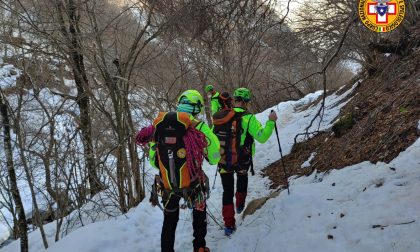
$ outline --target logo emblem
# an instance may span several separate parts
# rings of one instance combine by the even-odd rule
[[[184,148],[182,148],[177,151],[177,156],[182,159],[186,157],[186,149]]]
[[[168,144],[176,144],[177,140],[176,142],[177,138],[175,137],[165,137],[165,143]]]
[[[404,0],[359,0],[358,11],[359,9],[359,16],[363,24],[368,28],[373,31],[378,32],[388,32],[393,30],[399,26],[402,22],[404,18],[406,9]]]

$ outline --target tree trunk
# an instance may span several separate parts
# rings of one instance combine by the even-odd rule
[[[44,157],[42,157],[42,160],[44,164],[45,169],[46,189],[49,194],[54,200],[56,202],[60,201],[59,200],[57,196],[57,192],[53,189],[51,181],[51,162],[52,158],[51,154],[53,150],[54,144],[54,131],[55,127],[54,120],[50,120],[50,138],[47,151]]]
[[[17,137],[17,142],[18,144],[20,157],[23,165],[28,184],[30,189],[32,202],[34,207],[34,215],[35,223],[39,228],[43,243],[45,249],[48,249],[48,244],[44,230],[43,225],[43,220],[40,213],[38,206],[35,192],[33,183],[34,179],[31,172],[29,167],[27,161],[24,151],[25,144],[24,139],[19,123],[21,120],[20,114],[21,108],[22,95],[19,95],[19,103],[17,115],[15,123],[15,129]]]
[[[124,167],[122,155],[121,147],[118,147],[117,150],[118,155],[117,156],[117,184],[119,199],[120,211],[121,209],[122,213],[126,213],[128,210],[126,203],[126,199],[125,201],[126,196],[124,184]]]
[[[88,179],[90,187],[90,191],[91,197],[101,190],[102,188],[101,184],[96,171],[95,157],[94,156],[92,134],[92,127],[90,115],[90,101],[89,96],[85,89],[88,85],[88,80],[84,63],[84,58],[82,51],[80,37],[80,31],[78,27],[79,21],[79,17],[76,12],[77,6],[73,0],[69,0],[68,3],[68,13],[70,21],[69,24],[69,33],[70,41],[69,45],[71,62],[73,74],[78,92],[77,97],[77,103],[80,110],[80,127],[82,134],[82,140],[84,147],[84,154],[86,166],[88,173]]]
[[[133,137],[128,138],[127,145],[129,152],[129,157],[131,162],[130,164],[134,182],[134,189],[136,194],[134,197],[133,207],[138,205],[142,201],[145,196],[145,192],[144,192],[141,179],[140,168],[140,164],[138,156],[136,149],[136,145],[134,139],[134,127],[130,109],[127,96],[124,96],[124,102],[125,108],[124,108],[126,115],[126,121],[128,129],[129,134],[133,135]]]
[[[18,215],[18,229],[20,240],[21,252],[28,252],[28,241],[27,230],[28,228],[26,220],[24,208],[22,202],[18,188],[16,174],[14,168],[12,149],[10,127],[7,106],[3,100],[3,98],[0,94],[0,112],[2,119],[3,128],[4,134],[4,146],[6,158],[6,163],[8,170],[8,174],[10,179],[11,191],[16,208],[16,211]]]

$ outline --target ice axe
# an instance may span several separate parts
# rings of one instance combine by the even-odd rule
[[[279,147],[279,151],[281,156],[281,160],[283,168],[285,179],[286,177],[286,183],[288,194],[290,195],[289,187],[288,178],[286,171],[286,170],[283,157],[282,150],[280,142],[279,135],[276,123],[275,121],[275,130],[276,134]],[[271,113],[275,112],[273,111],[275,110],[271,110]]]

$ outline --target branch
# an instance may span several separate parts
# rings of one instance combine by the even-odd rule
[[[318,117],[320,117],[320,121],[318,125],[318,132],[321,125],[323,119],[325,107],[325,103],[327,91],[326,82],[326,72],[328,68],[332,62],[338,55],[347,37],[348,32],[351,26],[357,19],[357,17],[355,17],[355,11],[353,11],[346,26],[343,34],[334,53],[326,63],[323,67],[321,71],[310,75],[311,76],[315,75],[316,74],[322,74],[323,78],[323,93],[322,102],[320,107],[316,114],[312,119],[310,123],[305,129],[305,134],[308,139],[309,135],[309,130],[313,125],[313,124]]]
[[[415,220],[407,222],[406,222],[394,224],[384,225],[379,224],[377,225],[372,225],[372,227],[373,229],[378,228],[384,228],[390,226],[403,225],[410,224],[415,222]]]

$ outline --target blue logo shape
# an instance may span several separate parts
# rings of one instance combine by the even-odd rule
[[[381,16],[383,16],[387,14],[388,10],[388,5],[380,5],[376,6],[377,13]]]

